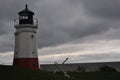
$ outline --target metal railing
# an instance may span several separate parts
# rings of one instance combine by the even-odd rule
[[[33,24],[31,24],[35,26],[38,27],[38,19],[37,18],[33,18]],[[17,19],[14,19],[14,26],[16,26],[20,25],[19,20],[19,18],[15,18]]]

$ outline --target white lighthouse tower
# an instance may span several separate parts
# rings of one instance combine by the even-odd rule
[[[39,70],[38,56],[37,51],[36,35],[36,31],[38,27],[37,19],[35,19],[33,18],[34,12],[32,12],[32,11],[28,9],[27,5],[26,5],[24,10],[21,11],[17,14],[19,14],[19,18],[17,19],[15,19],[15,26],[16,30],[15,35],[15,46],[14,55],[13,66],[17,66],[19,67],[26,68],[34,70]]]

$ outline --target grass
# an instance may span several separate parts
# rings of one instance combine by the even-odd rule
[[[56,77],[52,74],[48,72],[42,71],[35,71],[23,69],[10,66],[0,66],[0,78],[2,78],[4,80],[54,80],[54,77]]]
[[[50,72],[42,71],[35,71],[23,69],[10,66],[2,66],[1,64],[0,69],[0,80],[3,80],[1,79],[6,80],[120,80],[120,73],[118,72],[68,72],[68,73],[71,77],[71,79],[68,79],[64,77],[63,73],[56,73],[56,75],[54,75]]]

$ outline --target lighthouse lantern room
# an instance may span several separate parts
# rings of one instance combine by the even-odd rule
[[[15,35],[15,46],[14,53],[13,66],[17,66],[19,67],[26,68],[34,70],[39,70],[38,54],[37,53],[37,43],[36,38],[37,40],[36,34],[37,32],[36,31],[38,27],[37,23],[38,25],[38,23],[37,19],[35,19],[33,18],[34,12],[33,12],[30,10],[29,10],[27,5],[26,5],[24,10],[23,10],[18,13],[19,17],[20,18],[15,19],[14,23],[15,25],[16,30]]]

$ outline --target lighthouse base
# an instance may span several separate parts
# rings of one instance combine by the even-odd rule
[[[13,66],[17,66],[22,68],[26,68],[34,70],[39,70],[39,67],[38,58],[14,58],[13,65]]]

